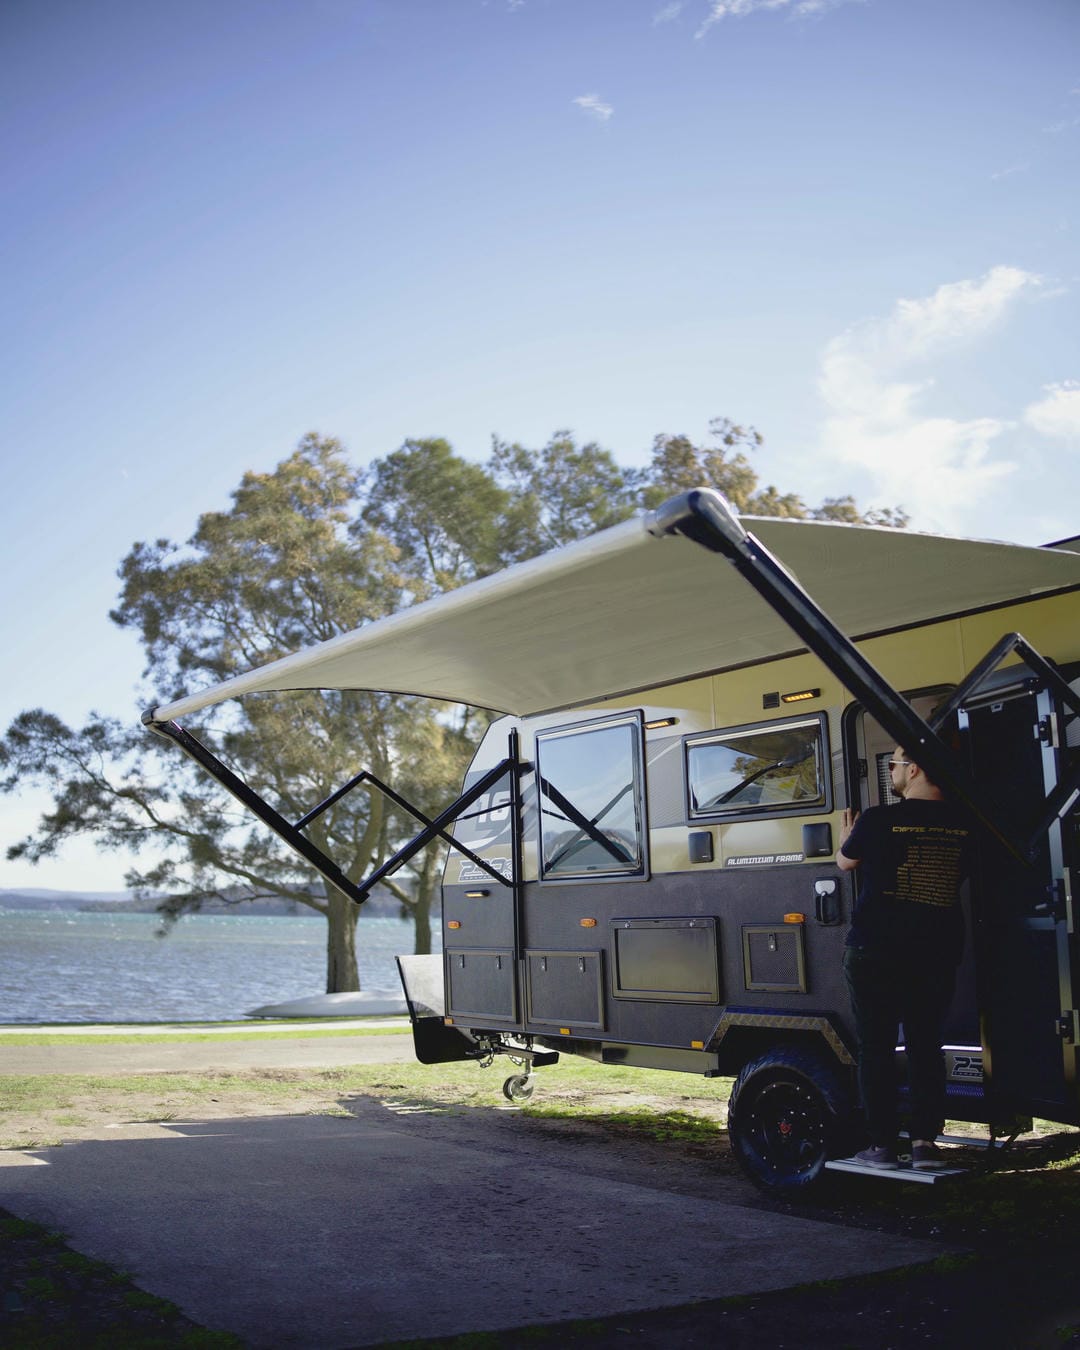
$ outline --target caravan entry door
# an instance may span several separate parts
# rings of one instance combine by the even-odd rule
[[[978,992],[987,1094],[1004,1109],[1066,1123],[1080,1123],[1080,1086],[1078,1082],[1077,941],[1073,896],[1078,900],[1077,839],[1080,817],[1075,800],[1039,839],[1034,864],[1025,864],[989,839],[979,849],[973,888]],[[975,779],[995,799],[1004,819],[1031,830],[1070,757],[1080,752],[1066,745],[1065,721],[1051,691],[1031,681],[978,694],[960,709],[960,728]]]

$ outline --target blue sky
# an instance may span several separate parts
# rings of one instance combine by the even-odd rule
[[[0,371],[6,479],[0,537],[10,616],[0,719],[40,704],[77,723],[92,709],[133,717],[142,701],[138,647],[108,624],[119,561],[136,539],[189,536],[201,511],[223,507],[244,470],[271,468],[310,429],[341,438],[359,463],[391,451],[408,436],[446,435],[462,454],[484,458],[493,434],[538,445],[563,426],[641,463],[657,431],[703,435],[715,415],[752,423],[764,434],[761,478],[815,501],[851,490],[863,505],[905,505],[917,528],[1038,543],[1080,532],[1080,211],[1080,5],[1068,0],[356,0],[7,0],[0,8],[0,135],[8,208],[0,219],[5,355]],[[0,862],[0,886],[120,887],[124,861],[85,849],[34,869]],[[21,836],[41,800],[0,799],[0,844]]]

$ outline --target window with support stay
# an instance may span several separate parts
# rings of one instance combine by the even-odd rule
[[[709,733],[686,741],[688,815],[692,818],[769,813],[789,813],[828,808],[827,759],[823,716],[817,716],[779,723],[765,723]]]
[[[541,876],[546,878],[644,875],[646,860],[645,825],[641,719],[638,715],[544,732],[536,736],[536,751],[540,814]]]

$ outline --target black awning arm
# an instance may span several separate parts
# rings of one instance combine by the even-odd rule
[[[221,759],[175,721],[156,722],[148,712],[143,718],[144,724],[156,734],[173,741],[219,783],[341,893],[359,905],[365,902],[374,886],[437,837],[450,838],[453,847],[464,853],[504,886],[513,884],[486,862],[446,834],[446,827],[509,772],[517,771],[518,766],[509,759],[503,760],[456,800],[391,859],[362,883],[353,883],[329,856],[302,833],[301,827],[323,811],[366,776],[359,775],[296,824],[289,821],[223,763]],[[424,816],[377,781],[372,780],[420,820],[427,820]]]
[[[426,827],[434,825],[431,819],[376,776],[365,770],[360,772],[296,822],[295,829],[303,830],[316,818],[355,788],[366,782],[371,784],[397,805]],[[439,837],[505,885],[511,885],[479,855],[454,838],[446,829],[438,829],[435,835],[424,842],[431,842],[431,838]],[[460,819],[460,813],[456,813],[453,819]]]
[[[365,894],[406,862],[436,837],[444,834],[445,827],[509,773],[519,773],[520,767],[514,760],[506,758],[484,775],[410,841],[360,884]],[[513,880],[505,877],[478,855],[451,839],[452,847],[466,855],[486,872],[505,886],[513,886]]]
[[[1030,861],[1026,841],[1014,838],[994,819],[999,813],[937,733],[872,665],[850,639],[839,629],[765,545],[747,531],[720,493],[698,488],[668,501],[654,513],[652,531],[657,534],[679,533],[728,559],[779,616],[895,740],[920,761],[932,779],[962,802],[988,831],[1015,856]]]

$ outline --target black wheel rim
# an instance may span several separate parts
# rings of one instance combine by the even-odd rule
[[[800,1178],[816,1172],[825,1160],[828,1123],[828,1114],[819,1094],[809,1085],[798,1080],[783,1078],[765,1083],[747,1106],[745,1121],[745,1139],[750,1151],[763,1170],[778,1177]]]

